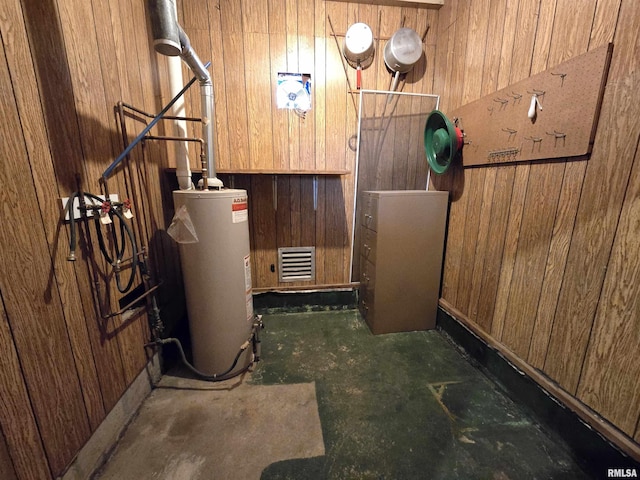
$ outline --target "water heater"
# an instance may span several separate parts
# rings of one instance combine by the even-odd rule
[[[217,190],[180,190],[172,192],[176,211],[185,205],[198,240],[194,243],[180,243],[180,253],[186,297],[194,365],[198,370],[214,375],[227,370],[232,364],[241,347],[251,336],[254,316],[253,311],[248,214],[248,199],[246,190],[234,189]],[[251,361],[252,349],[248,348],[240,356],[236,367],[223,377],[231,377],[246,369]]]

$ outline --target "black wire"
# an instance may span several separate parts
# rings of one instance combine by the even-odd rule
[[[120,226],[120,237],[122,240],[120,243],[116,234],[115,228],[111,228],[113,242],[115,249],[117,262],[123,259],[124,253],[126,243],[124,237],[125,232],[124,221],[120,218],[121,221]],[[118,211],[111,208],[108,213],[113,223],[113,214]],[[132,244],[134,243],[132,239]]]
[[[138,251],[133,231],[127,223],[121,212],[116,208],[112,206],[107,213],[112,223],[112,237],[115,250],[115,257],[111,256],[106,246],[99,216],[97,212],[94,215],[94,225],[99,246],[101,252],[106,261],[112,266],[115,272],[116,285],[120,293],[127,293],[133,284],[138,266],[139,266]],[[125,287],[122,286],[119,265],[124,256],[127,236],[131,244],[132,255],[131,272]],[[76,248],[76,231],[73,213],[73,204],[74,200],[80,193],[74,192],[71,196],[67,205],[67,210],[69,213],[71,234],[70,243],[70,252],[74,252]],[[83,195],[101,203],[106,202],[102,198],[88,192],[84,192]],[[116,232],[115,224],[112,222],[115,216],[120,221],[119,238]]]
[[[114,263],[106,248],[103,235],[102,234],[102,230],[100,222],[98,215],[94,215],[94,226],[96,231],[96,235],[98,239],[99,247],[102,254],[109,264],[113,265]]]
[[[130,240],[132,252],[132,258],[131,273],[128,281],[126,287],[122,288],[120,282],[120,276],[119,271],[116,271],[116,281],[117,287],[120,293],[126,293],[131,287],[134,280],[138,263],[138,254],[135,239],[132,230],[126,222],[122,214],[116,209],[111,209],[109,213],[113,212],[117,216],[121,223],[121,232],[125,230]],[[118,262],[120,262],[124,253],[124,233],[122,239],[122,248],[119,254]]]
[[[117,288],[120,293],[126,293],[131,287],[135,278],[136,271],[138,264],[138,256],[135,238],[133,232],[118,209],[113,207],[109,209],[108,213],[113,225],[113,220],[114,214],[120,221],[120,242],[115,232],[115,225],[112,229],[112,236],[114,244],[116,256],[114,261],[109,254],[104,243],[104,240],[98,217],[96,217],[96,229],[101,252],[105,258],[114,268]],[[123,258],[126,244],[125,231],[131,243],[132,255],[131,273],[125,287],[122,287],[120,275],[118,267]],[[101,198],[93,194],[87,193],[89,197],[101,202],[105,202]]]
[[[180,340],[176,338],[159,339],[152,343],[145,345],[148,346],[159,344],[164,345],[168,343],[173,343],[177,346],[182,362],[188,369],[199,377],[204,380],[213,382],[225,380],[227,375],[235,368],[242,353],[248,348],[248,344],[253,338],[253,332],[248,341],[243,344],[236,355],[232,364],[228,369],[221,373],[215,374],[207,374],[200,371],[193,366],[187,359],[182,346]],[[246,371],[253,362],[250,362],[240,373]]]

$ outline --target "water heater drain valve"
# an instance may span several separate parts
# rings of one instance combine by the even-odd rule
[[[260,331],[264,329],[264,324],[262,319],[262,315],[255,315],[254,320],[252,327],[253,331],[252,336],[252,344],[253,350],[254,362],[259,362],[260,360],[261,348]]]

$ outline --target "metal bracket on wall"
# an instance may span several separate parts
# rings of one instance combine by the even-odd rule
[[[313,179],[313,199],[314,211],[317,211],[318,197],[318,176],[314,174]]]
[[[274,211],[277,211],[277,205],[278,207],[277,200],[278,191],[277,184],[277,175],[273,175],[272,180],[272,193],[273,207]]]

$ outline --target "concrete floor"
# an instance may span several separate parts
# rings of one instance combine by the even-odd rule
[[[175,370],[163,378],[147,400],[119,444],[116,452],[98,477],[104,480],[141,479],[164,479],[181,480],[204,479],[259,479],[262,471],[272,463],[295,458],[308,458],[325,454],[314,383],[287,385],[251,385],[247,375],[215,384],[182,377],[181,370]]]
[[[164,376],[128,429],[110,461],[95,479],[263,479],[355,479],[572,479],[591,478],[572,457],[567,447],[551,433],[544,430],[485,376],[471,365],[438,330],[373,336],[355,310],[332,312],[265,315],[261,361],[250,373],[217,384],[191,379],[177,369]]]

